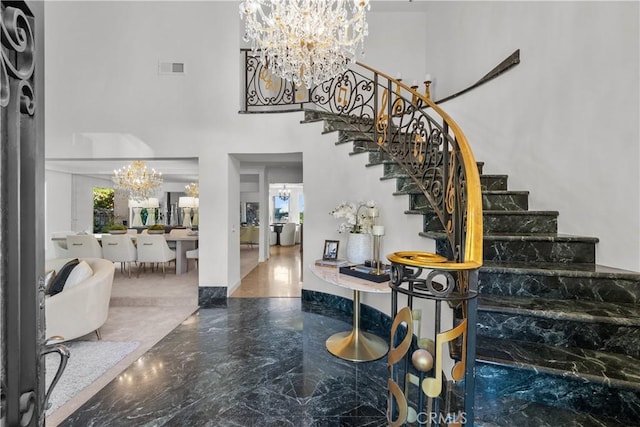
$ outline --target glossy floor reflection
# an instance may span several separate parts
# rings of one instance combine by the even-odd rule
[[[64,426],[366,426],[386,426],[386,359],[364,363],[347,362],[330,355],[325,348],[325,339],[333,333],[350,329],[349,319],[320,307],[308,307],[297,298],[229,299],[227,307],[202,309],[162,340],[64,422]]]

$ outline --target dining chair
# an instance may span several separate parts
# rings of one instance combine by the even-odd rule
[[[53,241],[53,245],[55,256],[55,258],[69,258],[67,242],[66,237],[70,235],[74,235],[78,233],[74,231],[60,231],[51,233],[51,239],[58,239]]]
[[[121,272],[124,272],[125,262],[128,268],[128,276],[131,277],[131,263],[137,261],[137,250],[130,236],[126,234],[120,235],[112,235],[106,234],[102,236],[102,244],[103,258],[107,259],[113,262],[120,262]]]
[[[195,261],[196,269],[198,268],[199,254],[199,249],[195,249],[186,251],[185,255],[186,257],[186,269],[188,272],[189,259],[194,259]]]
[[[169,231],[169,235],[172,236],[188,236],[191,230],[186,228],[174,228]]]
[[[188,236],[191,230],[186,228],[173,228],[168,233],[170,237],[179,237]],[[170,249],[175,249],[177,245],[175,241],[171,241],[167,242]]]
[[[280,235],[280,246],[291,246],[295,245],[295,241],[296,223],[285,223],[282,228]]]
[[[102,248],[99,242],[95,236],[90,234],[80,234],[76,235],[67,236],[68,257],[75,258],[102,258]]]
[[[138,278],[141,268],[146,262],[155,263],[162,263],[163,278],[166,273],[165,268],[166,263],[170,261],[175,261],[176,257],[176,252],[170,249],[165,239],[164,235],[142,234],[137,237],[137,262],[143,264],[138,267]]]

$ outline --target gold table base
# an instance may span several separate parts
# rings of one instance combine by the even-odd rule
[[[362,331],[359,326],[360,320],[360,296],[359,291],[354,290],[353,307],[353,329],[350,331],[337,333],[328,338],[326,342],[326,348],[333,355],[343,359],[356,362],[371,361],[379,359],[387,354],[389,348],[387,342],[378,336]]]

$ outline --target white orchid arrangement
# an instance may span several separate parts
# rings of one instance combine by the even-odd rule
[[[344,201],[329,213],[337,219],[343,218],[346,220],[338,226],[338,232],[365,233],[371,233],[374,220],[370,214],[370,209],[375,207],[375,201],[371,200],[366,202],[358,202],[357,204],[352,202],[344,202]],[[367,208],[362,212],[362,208]]]

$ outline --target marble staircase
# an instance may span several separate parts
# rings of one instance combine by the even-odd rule
[[[482,187],[484,230],[484,264],[479,273],[478,337],[476,367],[476,425],[561,426],[640,425],[640,274],[597,265],[595,255],[598,238],[558,234],[558,211],[529,211],[527,191],[515,191],[508,188],[508,176],[483,174],[483,163],[478,163]],[[379,151],[371,135],[327,114],[314,112],[305,114],[305,122],[324,121],[324,133],[339,131],[337,144],[353,143],[353,154],[369,154],[369,166],[382,167],[382,180],[396,180],[396,195],[409,198],[407,214],[424,216],[422,236],[436,240],[437,252],[445,255],[450,251],[441,225],[424,196],[398,166]]]

